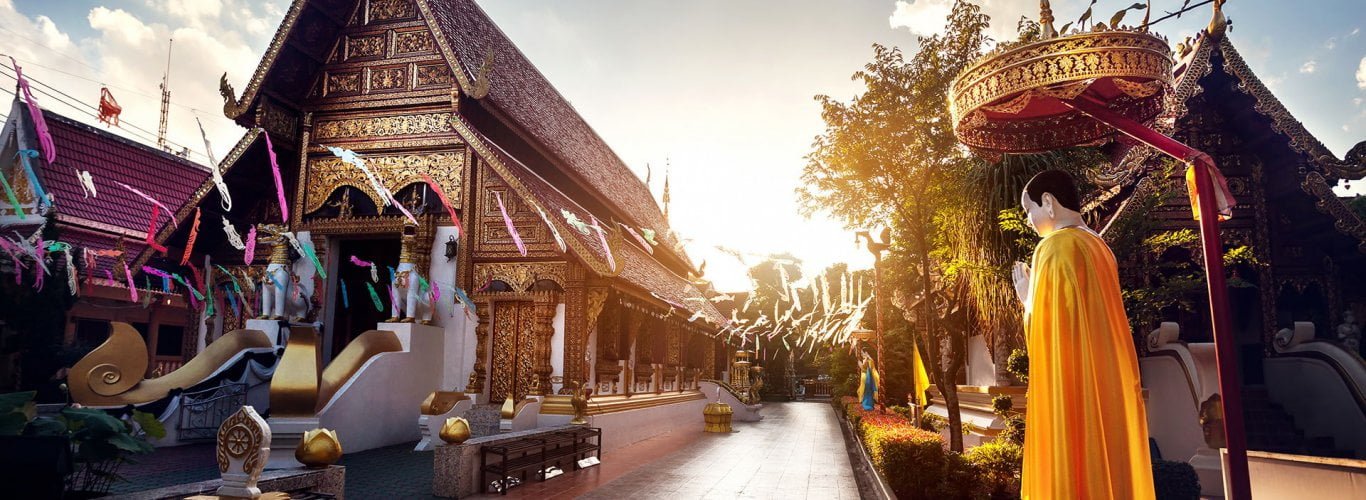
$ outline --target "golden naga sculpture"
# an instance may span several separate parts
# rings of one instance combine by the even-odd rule
[[[255,330],[234,330],[208,345],[204,350],[175,371],[153,379],[145,379],[149,358],[145,341],[130,324],[112,321],[110,337],[75,364],[69,372],[68,385],[73,402],[88,406],[118,406],[143,404],[165,398],[172,390],[193,386],[205,380],[241,351],[249,349],[269,349],[274,346],[263,332]]]
[[[451,417],[446,420],[439,432],[439,437],[445,442],[449,444],[460,444],[469,439],[471,435],[471,430],[469,424],[464,418],[458,417]]]
[[[573,425],[584,425],[588,423],[586,417],[588,410],[588,401],[591,389],[583,387],[582,383],[575,381],[573,384],[573,394],[571,398],[571,404],[574,413],[574,417],[569,423]]]
[[[295,452],[295,458],[307,468],[323,468],[331,465],[339,461],[344,452],[335,432],[331,429],[319,428],[310,430],[305,432]]]
[[[516,403],[513,396],[510,392],[506,397],[500,409],[500,418],[505,419],[511,419],[515,417],[516,413]]]
[[[459,402],[469,398],[464,392],[456,391],[434,391],[427,397],[421,405],[420,410],[420,415],[441,415],[447,413]]]

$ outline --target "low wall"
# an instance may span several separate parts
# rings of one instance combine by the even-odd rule
[[[333,466],[321,469],[304,469],[300,468],[264,471],[260,476],[258,487],[263,493],[278,492],[294,493],[303,492],[321,493],[331,495],[338,500],[343,500],[345,483],[345,466]],[[178,500],[195,495],[213,495],[222,484],[221,478],[203,481],[114,496],[102,497],[108,500]]]
[[[588,426],[602,428],[602,451],[606,453],[641,441],[672,432],[701,432],[704,426],[703,409],[709,401],[705,397],[681,402],[649,407],[587,416]],[[568,415],[540,414],[539,419],[540,429],[567,425],[572,416]],[[590,399],[589,406],[594,405]]]
[[[1346,499],[1353,498],[1366,498],[1366,461],[1353,459],[1329,458],[1294,455],[1256,451],[1248,451],[1248,464],[1252,497],[1269,499],[1288,498]],[[1227,450],[1221,450],[1222,457],[1227,463]]]
[[[442,374],[443,330],[426,325],[381,323],[377,329],[395,331],[406,351],[381,353],[369,359],[336,393],[318,414],[320,426],[335,430],[346,452],[351,453],[401,443],[418,441],[421,436],[418,427],[414,425],[420,415],[420,407],[425,397],[435,390],[450,389],[440,387]]]
[[[489,436],[483,436],[470,439],[460,444],[441,444],[436,446],[433,458],[433,495],[438,497],[453,498],[466,498],[479,493],[482,476],[480,469],[481,460],[480,451],[482,446],[498,444],[540,434],[566,429],[571,426],[562,425],[525,431],[512,432]],[[606,430],[602,435],[606,443]]]

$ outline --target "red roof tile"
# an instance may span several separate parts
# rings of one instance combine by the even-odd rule
[[[195,191],[210,175],[206,167],[70,119],[50,111],[43,112],[58,151],[55,165],[43,165],[38,169],[45,189],[52,195],[58,213],[140,232],[147,231],[151,204],[117,184],[121,182],[146,193],[176,211]],[[89,170],[96,188],[96,195],[86,198],[76,174],[77,170]],[[172,214],[165,214],[159,225],[166,224]]]

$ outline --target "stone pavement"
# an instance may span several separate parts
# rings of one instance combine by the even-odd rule
[[[682,429],[605,454],[601,465],[563,475],[544,482],[532,482],[511,490],[506,498],[576,498],[599,499],[630,498],[743,498],[822,499],[858,498],[858,490],[836,416],[828,403],[818,402],[768,403],[762,411],[765,419],[757,423],[734,422],[734,433],[723,435],[701,433],[700,429]],[[346,499],[432,498],[432,452],[411,452],[414,443],[407,443],[343,456],[340,464],[346,466]],[[211,443],[161,449],[119,471],[128,481],[115,484],[112,493],[126,493],[216,478],[218,473]]]
[[[604,455],[602,465],[542,482],[533,482],[509,491],[508,498],[581,498],[585,499],[650,498],[747,498],[816,499],[859,498],[859,493],[838,422],[829,403],[817,402],[768,403],[762,411],[765,419],[757,423],[735,422],[733,434],[723,435],[679,431]]]

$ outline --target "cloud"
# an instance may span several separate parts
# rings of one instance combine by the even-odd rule
[[[1366,57],[1363,57],[1360,62],[1358,68],[1355,73],[1356,82],[1359,89],[1366,89]]]
[[[1317,63],[1313,60],[1309,60],[1302,65],[1299,70],[1300,73],[1311,74],[1315,72]]]
[[[1337,37],[1331,37],[1323,43],[1323,47],[1328,50],[1332,50],[1336,48],[1337,44]]]
[[[122,105],[121,126],[106,129],[146,144],[154,143],[160,112],[159,85],[166,68],[167,40],[175,39],[171,60],[170,84],[172,105],[169,111],[168,141],[191,149],[193,161],[207,162],[195,117],[202,119],[217,158],[221,158],[245,131],[221,115],[222,100],[218,93],[218,76],[225,72],[239,91],[254,70],[281,16],[283,0],[260,3],[248,0],[146,0],[147,12],[95,6],[82,15],[77,12],[51,18],[44,16],[28,17],[18,11],[10,0],[0,0],[0,23],[19,35],[6,44],[5,52],[16,56],[27,75],[72,97],[60,99],[38,95],[39,104],[65,116],[90,123],[96,122],[85,106],[95,104],[102,86],[107,86]],[[72,38],[72,32],[87,32],[82,38]],[[75,23],[87,23],[89,30],[83,29]]]
[[[890,28],[905,28],[916,35],[928,36],[940,33],[944,30],[947,18],[952,9],[953,0],[897,0],[893,11],[889,18]],[[1014,0],[980,0],[981,11],[991,17],[991,25],[987,32],[996,41],[1018,39],[1017,21],[1023,16],[1036,20],[1039,14],[1037,2]]]

